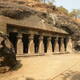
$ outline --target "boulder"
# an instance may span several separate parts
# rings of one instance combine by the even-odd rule
[[[14,68],[17,63],[16,56],[14,49],[12,48],[14,47],[12,47],[10,42],[7,36],[1,35],[0,34],[1,39],[3,38],[2,42],[1,40],[0,42],[0,72],[3,73],[1,72],[6,72],[13,68],[13,66]],[[7,42],[6,43],[6,41],[7,41]]]

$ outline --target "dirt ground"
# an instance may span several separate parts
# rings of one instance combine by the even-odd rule
[[[21,63],[21,67],[14,71],[9,72],[4,74],[5,75],[1,74],[0,75],[0,80],[80,80],[80,54],[76,54],[76,53],[74,54],[69,54],[53,55],[42,56],[26,57],[21,57],[23,58],[18,57],[18,59]]]

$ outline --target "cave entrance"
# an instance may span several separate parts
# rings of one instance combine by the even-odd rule
[[[43,40],[44,46],[44,52],[47,53],[47,49],[48,43],[48,37],[46,36],[45,35]]]
[[[16,32],[10,32],[9,35],[9,39],[11,42],[15,50],[16,53],[17,51],[17,39],[18,41],[17,37],[18,33]]]
[[[52,42],[52,50],[54,53],[55,41],[55,37],[52,37],[51,44]]]
[[[64,38],[64,43],[65,51],[68,51],[66,50],[67,48],[67,38]]]
[[[29,42],[29,35],[27,34],[23,34],[23,39],[22,37],[23,45],[23,52],[24,54],[28,54],[28,50]]]
[[[59,48],[59,53],[61,50],[62,44],[61,46],[62,42],[61,44],[61,38],[59,36],[58,40]]]
[[[34,37],[34,41],[35,53],[38,53],[39,47],[39,35],[35,35]]]

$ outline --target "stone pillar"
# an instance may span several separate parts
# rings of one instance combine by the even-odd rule
[[[52,48],[51,37],[49,37],[48,40],[47,50],[47,54],[51,54],[52,52]]]
[[[34,34],[31,34],[29,37],[29,41],[28,54],[30,55],[34,55],[35,54],[34,41]]]
[[[63,53],[65,52],[64,40],[64,38],[61,38],[61,41],[60,52]]]
[[[18,34],[17,39],[18,39],[17,44],[17,54],[21,55],[22,53],[23,55],[23,45],[22,38],[22,34]]]
[[[45,54],[44,51],[44,45],[43,40],[43,36],[40,36],[39,39],[39,51],[38,49],[39,55],[44,55]]]
[[[56,37],[55,41],[54,45],[55,43],[54,48],[54,53],[59,53],[59,46],[58,41],[58,37]]]
[[[68,37],[67,41],[67,45],[66,50],[67,52],[72,53],[72,41],[71,37]]]

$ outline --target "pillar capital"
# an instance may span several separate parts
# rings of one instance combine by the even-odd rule
[[[60,37],[56,37],[55,40],[58,41],[58,38]]]
[[[18,39],[22,39],[22,34],[20,32],[17,37]]]
[[[34,34],[30,34],[29,39],[29,40],[33,40],[34,38]]]
[[[51,37],[48,37],[48,41],[51,41]]]
[[[73,38],[70,37],[72,36],[69,36],[65,38],[68,40]]]
[[[70,35],[68,38],[69,40],[72,39]]]
[[[42,35],[40,35],[39,40],[43,40],[44,36]]]
[[[64,41],[64,37],[61,37],[61,41]]]

